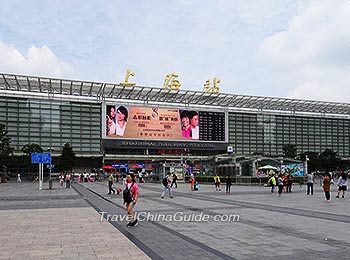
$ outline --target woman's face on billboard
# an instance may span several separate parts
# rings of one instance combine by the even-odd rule
[[[125,116],[121,111],[117,110],[117,115],[118,121],[124,121],[125,120]]]
[[[186,128],[189,126],[190,122],[189,118],[187,117],[183,117],[181,120],[183,126]]]
[[[115,108],[112,107],[110,110],[110,115],[113,119],[115,116]]]

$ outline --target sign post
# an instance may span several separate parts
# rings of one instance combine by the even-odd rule
[[[50,164],[51,166],[51,154],[49,153],[32,153],[31,156],[31,162],[34,163],[39,164],[39,190],[42,190],[43,180],[44,169],[43,164]]]

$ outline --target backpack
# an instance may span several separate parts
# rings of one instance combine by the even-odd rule
[[[273,185],[273,181],[272,178],[270,178],[269,183],[271,185]]]
[[[197,191],[199,191],[199,185],[197,181],[194,186],[194,190]]]
[[[126,185],[126,189],[123,192],[123,197],[124,203],[130,204],[133,201],[131,189],[133,185],[133,183],[130,187],[129,189]]]
[[[164,179],[163,177],[162,183],[166,188],[168,185],[168,179],[166,176]]]

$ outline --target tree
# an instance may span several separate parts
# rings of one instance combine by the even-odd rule
[[[31,164],[31,154],[34,153],[42,153],[43,151],[42,147],[38,144],[34,143],[30,143],[32,144],[27,144],[23,146],[21,150],[23,154],[22,163],[24,166],[29,168],[32,170],[36,169],[37,167],[37,165]]]
[[[72,169],[75,164],[76,156],[74,152],[72,147],[71,147],[70,143],[66,143],[63,147],[61,156],[60,157],[59,167],[61,171],[65,171],[72,170]]]
[[[0,123],[0,167],[4,164],[6,159],[11,155],[13,154],[13,147],[11,147],[11,138],[7,136],[8,132],[6,129],[6,127],[4,124]]]
[[[2,167],[9,156],[13,154],[13,147],[11,147],[11,138],[7,136],[8,132],[6,129],[6,127],[4,124],[0,123],[0,167]]]
[[[287,144],[283,146],[283,154],[284,158],[286,158],[295,159],[295,158],[297,154],[297,146],[294,144]]]
[[[319,157],[321,166],[323,170],[328,171],[332,171],[337,170],[338,166],[339,167],[341,160],[338,156],[336,152],[330,149],[327,149],[321,153]]]
[[[43,151],[42,147],[38,144],[34,143],[30,143],[32,144],[27,144],[23,146],[21,150],[24,154],[24,155],[29,156],[32,154],[30,153],[42,153]]]
[[[299,155],[299,159],[304,162],[306,161],[306,155],[308,158],[308,172],[314,172],[321,169],[320,161],[319,156],[320,155],[316,152],[310,151],[308,152],[306,152]]]

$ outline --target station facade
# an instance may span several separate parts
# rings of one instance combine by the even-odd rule
[[[350,104],[345,103],[303,100],[218,93],[216,94],[197,91],[182,90],[82,81],[7,74],[0,74],[0,122],[6,125],[16,155],[20,155],[23,146],[30,143],[37,143],[45,150],[49,150],[54,158],[60,156],[64,143],[70,143],[77,157],[77,170],[87,170],[105,165],[110,165],[122,171],[139,168],[145,171],[162,172],[186,165],[191,165],[197,171],[213,174],[215,166],[211,162],[215,162],[220,155],[226,154],[229,146],[234,156],[248,156],[259,154],[278,157],[283,155],[283,146],[287,144],[296,144],[298,154],[309,151],[320,153],[326,149],[336,151],[341,158],[349,158],[350,152]],[[122,135],[117,132],[110,133],[109,117],[112,109],[116,114],[122,106],[127,109],[127,124]],[[182,115],[197,113],[199,131],[196,136],[189,134],[187,137],[183,130]]]

